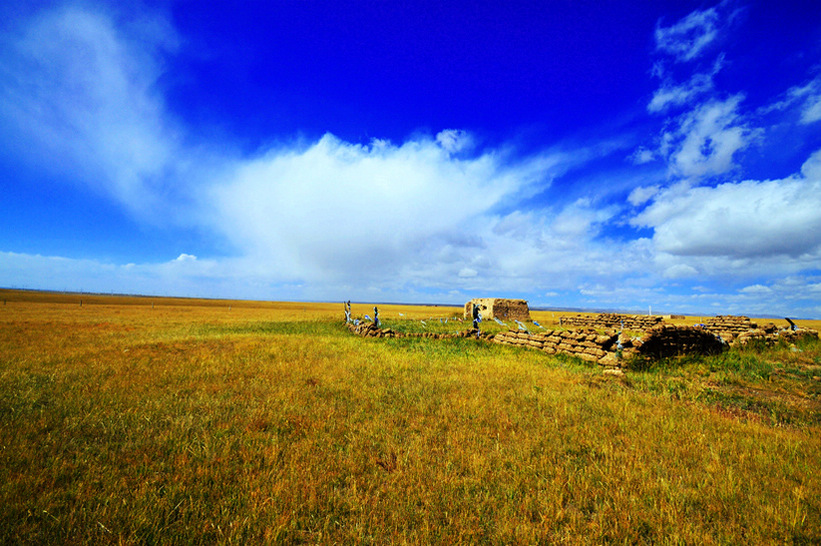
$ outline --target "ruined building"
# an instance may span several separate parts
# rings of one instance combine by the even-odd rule
[[[478,305],[481,311],[481,315],[483,319],[490,319],[497,318],[504,321],[510,321],[514,320],[525,321],[531,321],[527,301],[523,300],[519,300],[495,298],[478,298],[471,300],[465,304],[464,313],[464,319],[471,319],[473,305]]]

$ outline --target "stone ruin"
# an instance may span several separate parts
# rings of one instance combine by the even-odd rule
[[[796,330],[781,328],[772,323],[760,325],[752,321],[748,316],[724,316],[720,315],[714,318],[706,320],[702,327],[720,338],[730,346],[743,345],[756,341],[771,345],[783,341],[787,343],[793,343],[805,336],[818,337],[818,333],[814,330],[808,329],[800,329]]]
[[[646,331],[643,335],[631,337],[627,334],[610,331],[603,334],[592,329],[574,330],[549,330],[536,334],[510,331],[498,334],[492,338],[494,342],[542,350],[550,354],[563,353],[608,367],[621,367],[629,365],[629,361],[637,357],[656,359],[687,354],[717,354],[725,348],[720,340],[710,333],[695,327],[667,325],[657,325]]]
[[[391,338],[399,337],[444,339],[463,338],[480,338],[496,343],[539,350],[549,354],[566,354],[610,368],[629,368],[632,362],[643,359],[653,360],[691,354],[717,354],[736,344],[744,345],[755,340],[771,345],[780,342],[793,343],[803,337],[818,338],[818,331],[802,328],[797,330],[779,329],[772,323],[761,327],[746,317],[719,316],[708,321],[703,325],[683,326],[668,324],[660,320],[654,320],[652,326],[641,331],[635,335],[611,327],[600,330],[588,327],[575,330],[549,329],[534,333],[519,330],[503,332],[493,335],[472,329],[454,333],[400,333],[389,328],[381,329],[372,323],[346,324],[351,332],[364,337]],[[629,322],[625,319],[662,319],[659,317],[638,317],[626,315],[608,315],[599,319],[599,324],[612,325],[614,316],[619,317],[619,328],[624,320],[624,330],[633,330],[638,321]]]
[[[750,317],[742,316],[724,316],[720,315],[713,318],[706,319],[702,327],[706,330],[720,337],[725,341],[729,343],[742,334],[755,329],[759,328],[757,324],[751,321]],[[772,329],[777,329],[773,324]]]
[[[561,353],[575,356],[587,361],[599,363],[606,365],[612,360],[612,366],[617,366],[614,349],[618,341],[618,336],[614,335],[598,334],[594,331],[546,330],[540,333],[528,333],[520,331],[510,331],[497,334],[492,338],[493,342],[502,344],[529,348],[543,351],[549,354]],[[612,356],[609,360],[608,355]]]
[[[506,320],[531,321],[528,305],[526,300],[522,300],[495,298],[480,298],[473,299],[466,303],[464,309],[464,319],[472,319],[472,311],[474,305],[478,305],[480,309],[483,320],[495,318],[501,320]]]
[[[726,347],[719,338],[702,328],[691,326],[681,326],[666,324],[659,324],[649,329],[641,336],[626,339],[622,341],[622,357],[627,360],[637,357],[642,357],[650,359],[659,359],[691,354],[698,354],[705,355],[722,353]]]
[[[635,331],[643,331],[659,324],[664,320],[661,316],[628,315],[611,313],[602,313],[594,315],[578,315],[562,318],[562,325],[585,327],[600,329],[609,329],[614,328]]]

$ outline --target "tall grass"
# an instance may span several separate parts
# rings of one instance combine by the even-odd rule
[[[821,485],[817,385],[818,344],[673,363],[618,380],[576,360],[470,340],[359,339],[340,325],[341,305],[332,319],[320,304],[298,304],[291,308],[191,306],[86,305],[15,302],[0,310],[0,542],[61,543],[603,543],[809,543],[821,541]],[[762,408],[743,409],[728,399],[708,398],[705,390],[748,396],[753,388],[804,402],[789,421],[774,419]],[[428,310],[448,317],[453,309]]]

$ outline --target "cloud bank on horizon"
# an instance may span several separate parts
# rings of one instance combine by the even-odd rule
[[[343,74],[338,61],[352,43],[383,46],[378,24],[407,14],[379,13],[354,36],[301,13],[280,16],[292,23],[317,26],[337,41],[307,67],[296,49],[281,51],[251,27],[239,43],[217,13],[175,13],[174,4],[132,11],[105,3],[49,3],[40,6],[7,8],[0,48],[0,161],[4,168],[0,262],[0,286],[260,299],[397,301],[459,303],[481,294],[525,297],[532,305],[663,310],[698,314],[739,313],[821,317],[821,21],[795,8],[805,32],[785,28],[797,45],[787,46],[760,26],[770,19],[760,3],[726,2],[685,12],[660,4],[651,21],[637,20],[631,34],[645,37],[614,49],[604,36],[600,51],[580,51],[577,58],[559,60],[532,45],[545,27],[522,27],[523,42],[488,52],[506,62],[476,59],[474,81],[457,66],[441,65],[420,43],[444,31],[420,15],[408,23],[417,47],[366,55],[367,66],[348,56]],[[606,119],[590,121],[587,110],[601,109],[600,89],[583,85],[542,98],[532,79],[503,81],[522,54],[544,55],[544,72],[565,71],[572,82],[590,56],[607,51],[613,64],[643,53],[645,63],[623,78],[602,82],[613,106]],[[501,125],[493,111],[517,113],[530,106],[529,118]],[[491,38],[512,29],[466,20]],[[482,37],[454,46],[480,56]],[[452,87],[458,99],[445,114],[440,107]],[[438,20],[460,19],[466,9],[456,6]],[[233,14],[238,25],[253,25],[252,14]],[[583,16],[571,19],[592,34],[594,25]],[[373,98],[365,87],[393,91]],[[269,63],[261,73],[253,62],[259,57]],[[762,37],[754,48],[749,35]]]

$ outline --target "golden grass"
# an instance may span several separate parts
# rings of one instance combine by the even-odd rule
[[[719,360],[694,360],[614,379],[577,361],[468,340],[362,340],[341,327],[342,304],[167,301],[152,308],[145,300],[85,299],[83,307],[73,301],[8,301],[0,310],[0,543],[527,543],[812,543],[821,540],[820,438],[813,366],[819,365],[818,346],[768,351],[764,363],[750,352]],[[789,420],[771,418],[776,405],[738,406],[739,393],[722,388],[766,389],[770,390],[805,402]],[[452,317],[460,308],[380,306],[381,317]],[[373,307],[354,305],[354,314],[365,314]]]

